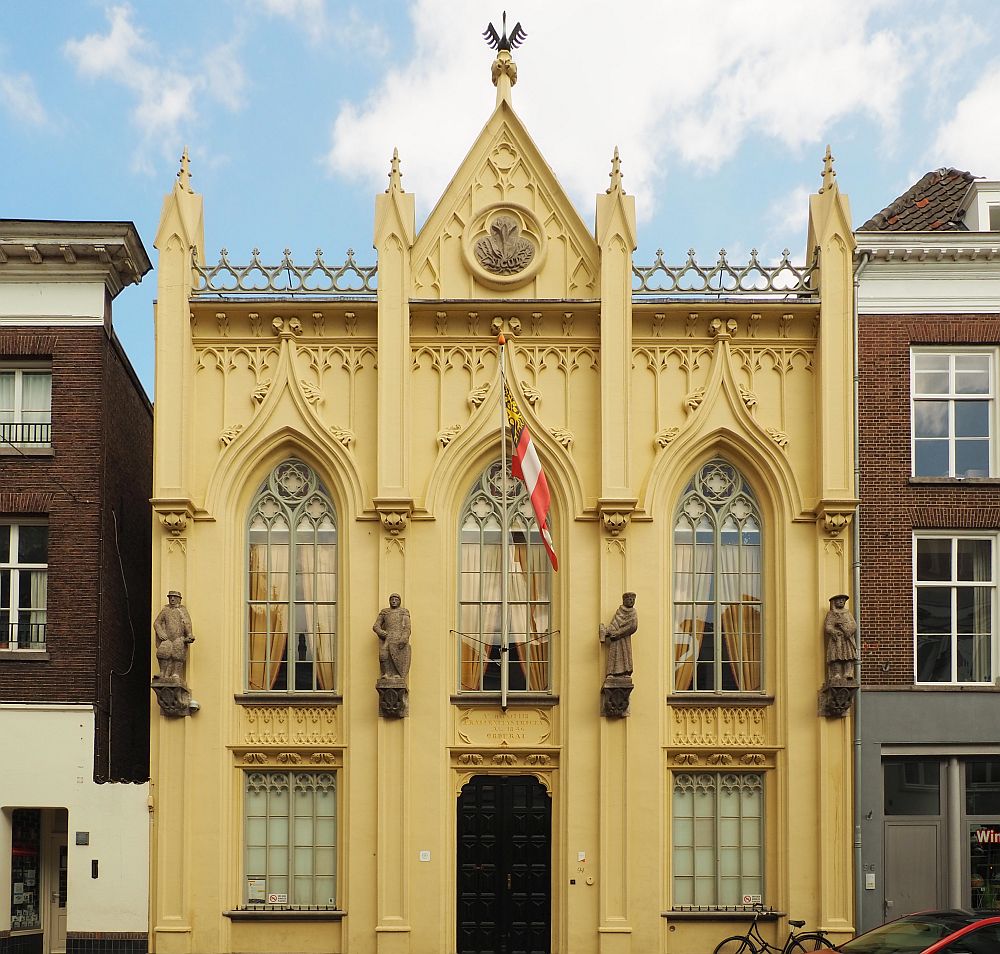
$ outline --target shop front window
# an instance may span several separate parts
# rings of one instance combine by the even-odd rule
[[[1000,757],[967,759],[965,763],[965,806],[969,832],[971,905],[976,911],[1000,911]]]
[[[41,811],[37,809],[17,809],[12,812],[11,904],[11,930],[15,931],[41,928],[41,920],[39,904]]]

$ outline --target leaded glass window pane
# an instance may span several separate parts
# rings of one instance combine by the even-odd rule
[[[467,496],[459,520],[458,682],[460,691],[500,691],[505,679],[508,692],[550,692],[550,656],[552,571],[524,484],[504,472],[500,460],[486,468]],[[506,502],[506,618],[509,652],[505,655],[501,652],[504,572],[504,506]]]
[[[332,500],[313,470],[301,460],[289,459],[276,466],[258,492],[248,518],[247,605],[248,663],[247,687],[253,691],[299,691],[335,689],[335,660],[338,550],[336,515]]]
[[[761,519],[753,491],[737,469],[718,457],[705,464],[686,487],[675,516],[673,539],[674,571],[674,691],[762,691],[761,646],[762,642]]]
[[[763,775],[759,773],[676,773],[673,777],[672,830],[673,906],[695,906],[712,907],[740,905],[744,894],[763,896]]]
[[[279,907],[336,907],[337,842],[336,833],[336,775],[331,772],[263,772],[245,773],[245,856],[246,904],[260,904],[269,895],[287,895],[287,899],[273,903]]]

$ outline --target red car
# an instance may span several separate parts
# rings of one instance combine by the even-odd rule
[[[914,913],[882,925],[838,946],[835,950],[844,954],[1000,954],[1000,911],[993,913],[947,910]]]

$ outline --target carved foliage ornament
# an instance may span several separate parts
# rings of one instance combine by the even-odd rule
[[[535,248],[532,242],[521,235],[521,227],[515,219],[508,215],[498,215],[491,222],[487,235],[477,241],[474,247],[476,257],[483,268],[496,275],[511,275],[522,271],[531,261],[535,254]]]
[[[527,207],[516,203],[502,202],[490,205],[480,210],[465,227],[462,242],[463,257],[466,265],[480,283],[496,289],[516,288],[524,285],[536,276],[544,261],[547,245],[547,235],[535,213]]]

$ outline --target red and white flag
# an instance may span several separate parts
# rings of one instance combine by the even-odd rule
[[[549,527],[548,516],[551,498],[547,482],[525,420],[508,386],[504,383],[505,409],[513,447],[511,463],[511,472],[514,477],[523,480],[530,497],[540,534],[554,570],[558,570],[558,564]]]

